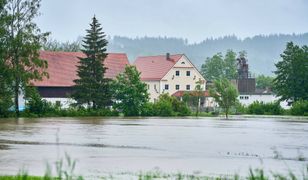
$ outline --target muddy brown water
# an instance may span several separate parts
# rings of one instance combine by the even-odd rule
[[[253,117],[233,116],[230,121],[219,118],[132,118],[128,119],[100,118],[53,118],[31,119],[0,119],[0,174],[15,174],[21,169],[26,169],[30,174],[43,175],[45,171],[47,162],[53,166],[56,161],[64,157],[65,153],[77,161],[75,173],[90,177],[98,177],[104,174],[128,172],[132,173],[157,169],[166,172],[174,173],[178,172],[197,173],[208,175],[231,174],[247,174],[249,168],[262,168],[268,171],[285,172],[289,170],[300,173],[308,163],[308,119],[303,119],[291,117]]]

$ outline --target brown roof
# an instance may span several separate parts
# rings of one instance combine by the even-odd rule
[[[69,87],[76,84],[72,81],[78,78],[77,73],[77,66],[80,61],[78,57],[86,57],[82,52],[60,52],[40,51],[40,58],[48,62],[48,67],[47,71],[49,75],[49,78],[45,78],[41,81],[37,81],[33,82],[33,86],[56,87]],[[114,78],[120,73],[124,71],[125,66],[129,64],[128,58],[127,58],[126,54],[122,53],[109,53],[104,63],[107,68],[106,72],[105,77],[110,78]]]
[[[139,57],[136,59],[135,63],[134,63],[136,67],[141,73],[141,79],[144,80],[161,80],[170,70],[178,61],[183,55],[184,54],[179,54],[177,55],[170,55],[170,59],[167,60],[166,55],[151,56]]]
[[[171,95],[177,97],[182,97],[185,93],[189,93],[189,95],[194,96],[196,96],[198,92],[196,91],[178,91],[173,94]],[[207,91],[202,91],[202,95],[201,96],[205,97],[209,97],[209,92]]]

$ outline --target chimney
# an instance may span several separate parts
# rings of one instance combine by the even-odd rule
[[[166,60],[170,60],[170,53],[166,53]]]

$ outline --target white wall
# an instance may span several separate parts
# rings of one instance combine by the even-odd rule
[[[57,104],[55,103],[60,102],[61,104],[61,108],[69,108],[71,104],[76,102],[75,100],[68,98],[41,98],[43,99],[54,104]]]
[[[21,111],[25,110],[25,105],[26,103],[24,97],[24,93],[25,92],[21,91],[18,97],[19,105],[19,110]],[[14,103],[14,98],[13,101]]]
[[[150,101],[153,102],[158,99],[158,98],[161,93],[160,81],[142,81],[147,84],[148,93],[150,94],[149,97],[150,97]]]
[[[248,95],[239,95],[238,98],[239,102],[245,106],[247,106],[251,104],[256,101],[267,103],[269,103],[274,102],[279,100],[279,98],[272,94],[252,94]],[[285,109],[289,109],[290,107],[291,106],[287,106],[287,102],[285,101],[284,101],[280,103],[281,107]]]

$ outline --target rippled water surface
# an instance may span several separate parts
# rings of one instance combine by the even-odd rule
[[[58,159],[62,159],[67,152],[72,158],[77,160],[76,172],[85,176],[95,177],[105,173],[135,172],[151,170],[158,168],[165,172],[182,172],[193,173],[197,171],[203,174],[209,175],[242,173],[246,174],[249,167],[255,168],[260,167],[269,170],[284,172],[289,169],[299,173],[308,163],[308,119],[272,117],[243,117],[239,116],[226,121],[220,118],[176,119],[169,118],[125,119],[81,118],[61,118],[27,119],[14,120],[10,119],[0,119],[0,174],[15,174],[22,168],[27,169],[30,174],[41,175],[45,172],[47,162],[52,164]]]

